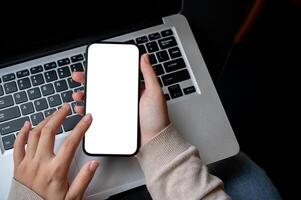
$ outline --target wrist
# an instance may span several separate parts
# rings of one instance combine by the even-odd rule
[[[184,140],[178,133],[170,123],[150,140],[141,147],[139,152],[136,156],[144,172],[147,171],[151,171],[159,166],[164,166],[172,160],[181,153],[188,149],[191,145]]]

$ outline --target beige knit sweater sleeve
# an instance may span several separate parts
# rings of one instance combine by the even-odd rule
[[[220,200],[231,199],[223,190],[223,184],[221,180],[214,176],[210,175],[206,167],[201,160],[197,149],[186,142],[170,124],[154,138],[142,147],[137,155],[137,157],[145,175],[146,183],[148,189],[151,195],[154,200],[197,200],[201,199],[208,200]]]
[[[210,200],[227,200],[231,198],[225,194],[223,190],[223,184],[221,180],[209,174],[207,169],[201,160],[197,149],[186,142],[183,139],[171,125],[169,125],[150,141],[142,147],[136,157],[137,157],[145,175],[147,187],[151,195],[154,200],[197,200],[201,199]],[[13,178],[11,189],[8,200],[43,200],[40,196],[14,179]]]

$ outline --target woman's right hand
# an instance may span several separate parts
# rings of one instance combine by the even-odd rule
[[[170,122],[168,115],[167,105],[160,85],[157,77],[149,61],[148,54],[141,55],[140,67],[142,74],[144,78],[144,87],[141,88],[141,93],[139,105],[140,109],[139,111],[140,117],[141,142],[141,146],[145,144],[158,134],[161,130],[165,128]],[[73,80],[82,83],[85,81],[85,76],[84,72],[73,72],[72,76]],[[84,97],[84,92],[80,91],[73,94],[73,99],[78,102],[83,101]],[[76,110],[79,114],[83,114],[84,110],[83,106],[76,106]]]

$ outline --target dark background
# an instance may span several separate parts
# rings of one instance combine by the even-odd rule
[[[300,156],[298,155],[299,149],[298,141],[300,130],[296,123],[300,118],[298,113],[299,107],[297,97],[300,90],[299,75],[299,69],[301,65],[300,55],[301,39],[301,5],[300,1],[289,1],[265,0],[263,10],[253,27],[240,44],[233,44],[234,37],[254,1],[230,0],[226,1],[210,0],[196,1],[185,1],[184,13],[189,21],[217,89],[233,128],[241,146],[241,150],[248,154],[254,161],[264,169],[275,185],[284,199],[294,199],[297,189],[296,182],[299,178],[298,165]]]

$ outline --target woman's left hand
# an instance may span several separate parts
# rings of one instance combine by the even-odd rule
[[[38,126],[31,130],[30,122],[26,122],[18,135],[14,145],[14,178],[18,181],[34,191],[44,199],[53,199],[57,200],[70,199],[82,199],[83,195],[95,172],[99,164],[99,161],[90,161],[83,166],[71,184],[68,181],[68,172],[76,150],[82,138],[92,122],[92,118],[90,114],[84,116],[61,146],[56,156],[53,150],[54,148],[55,136],[59,128],[70,111],[70,107],[68,104],[64,104],[61,109],[41,122]],[[25,150],[26,140],[28,138],[27,146]]]

